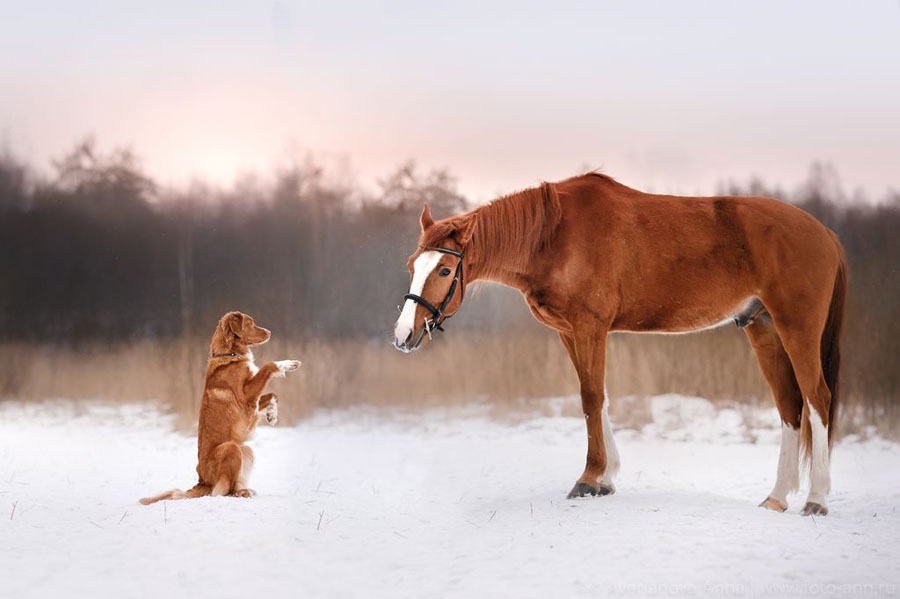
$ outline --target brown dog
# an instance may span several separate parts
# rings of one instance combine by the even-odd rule
[[[147,505],[162,500],[226,495],[248,497],[256,494],[246,486],[254,460],[252,449],[244,444],[254,432],[261,414],[273,427],[277,421],[277,399],[274,393],[261,394],[272,376],[284,377],[285,373],[298,369],[301,363],[295,360],[270,361],[257,370],[250,348],[264,343],[270,339],[270,331],[256,325],[251,317],[240,312],[229,312],[220,320],[211,342],[198,429],[198,483],[186,492],[175,489],[159,495],[142,499],[140,503]]]

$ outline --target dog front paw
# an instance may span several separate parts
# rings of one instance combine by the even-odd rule
[[[278,374],[284,377],[285,373],[297,370],[300,367],[301,363],[299,360],[282,360],[280,361],[276,361],[275,364],[278,369]]]
[[[273,397],[270,401],[268,405],[263,412],[264,415],[267,422],[270,426],[276,426],[278,419],[278,411],[277,400]]]

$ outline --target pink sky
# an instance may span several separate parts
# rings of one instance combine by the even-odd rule
[[[368,186],[411,157],[424,167],[447,167],[459,177],[461,190],[479,201],[545,179],[563,178],[587,166],[601,168],[629,185],[653,191],[712,193],[718,180],[756,176],[790,187],[803,179],[813,159],[834,163],[849,191],[859,187],[875,197],[900,184],[900,6],[895,2],[621,3],[457,3],[439,8],[411,2],[383,3],[182,3],[168,0],[146,4],[110,2],[20,4],[4,7],[0,33],[0,144],[49,172],[50,162],[91,133],[103,148],[132,146],[151,175],[169,184],[183,184],[195,177],[226,185],[249,170],[265,173],[311,154],[328,164],[349,163],[359,183]]]

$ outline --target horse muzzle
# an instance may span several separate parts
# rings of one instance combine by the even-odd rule
[[[393,346],[398,350],[404,353],[410,353],[419,348],[426,334],[431,335],[426,322],[425,328],[417,334],[415,330],[411,330],[401,342],[400,338],[401,332],[399,334],[395,332],[393,343]]]
[[[412,333],[410,333],[405,340],[401,342],[395,336],[393,343],[394,348],[404,353],[409,353],[416,349],[416,347],[412,342]]]

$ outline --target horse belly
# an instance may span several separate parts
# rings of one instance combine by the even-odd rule
[[[647,332],[681,334],[711,329],[727,324],[751,319],[758,311],[755,297],[748,295],[736,298],[728,298],[721,301],[698,304],[687,304],[680,302],[658,303],[652,306],[645,306],[638,310],[629,310],[617,317],[613,324],[613,330],[636,332]]]

